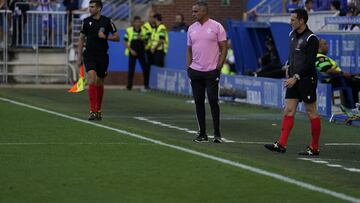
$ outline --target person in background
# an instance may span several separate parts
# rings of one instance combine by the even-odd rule
[[[236,75],[237,73],[235,65],[235,58],[233,49],[231,47],[231,41],[232,40],[228,39],[227,48],[227,54],[225,62],[221,69],[221,74],[228,75]]]
[[[352,88],[352,92],[353,98],[354,103],[358,103],[359,99],[358,95],[360,90],[360,80],[356,78],[348,72],[342,71],[342,70],[334,60],[327,56],[328,51],[329,49],[326,40],[322,39],[320,39],[319,44],[319,50],[317,55],[316,66],[317,69],[322,75],[327,76],[331,75],[338,76],[342,76],[344,77],[347,84],[348,85]],[[321,82],[331,83],[333,87],[336,87],[340,85],[341,79],[342,78],[336,77]],[[350,105],[347,101],[346,105],[348,108],[352,108],[351,103]]]
[[[301,8],[303,7],[302,2],[301,4],[300,0],[291,0],[291,3],[287,5],[287,8],[286,9],[287,13],[291,13],[292,11],[296,9]]]
[[[251,75],[257,77],[261,77],[280,78],[284,78],[285,76],[285,71],[282,66],[274,43],[272,37],[268,36],[265,42],[265,47],[266,49],[264,54],[259,58],[258,62],[260,66],[260,68],[255,72],[249,75]]]
[[[80,19],[83,20],[91,15],[88,13],[90,0],[82,0],[81,4],[79,9],[75,11],[82,12],[87,12],[85,13],[80,15]]]
[[[336,16],[340,16],[341,13],[340,8],[341,4],[340,6],[340,1],[336,0],[334,0],[331,2],[331,6],[330,6],[332,11],[336,11],[337,12],[333,15]]]
[[[66,13],[67,11],[68,28],[68,39],[70,43],[71,41],[72,29],[72,25],[73,11],[79,9],[79,0],[64,0],[63,3],[63,4],[65,8]]]
[[[145,55],[145,45],[147,41],[146,36],[146,30],[142,26],[142,21],[139,16],[135,16],[133,20],[133,25],[127,28],[125,34],[124,39],[124,43],[126,48],[125,55],[129,57],[128,66],[128,77],[127,90],[131,90],[133,85],[133,81],[136,64],[136,61],[139,60],[141,67],[143,71],[144,85],[145,89],[149,89],[149,70]]]
[[[304,9],[309,13],[314,12],[313,7],[313,0],[306,0],[305,3]]]
[[[22,44],[22,37],[23,29],[25,26],[27,22],[27,17],[26,12],[30,9],[30,5],[27,1],[23,0],[10,0],[8,3],[8,8],[12,11],[13,15],[12,24],[13,24],[12,28],[13,28],[12,38],[12,42],[11,46],[21,46]]]
[[[180,13],[175,16],[175,24],[172,28],[171,31],[178,32],[187,32],[188,28],[188,27],[184,21],[184,17],[183,14]]]
[[[7,22],[8,17],[4,14],[6,13],[1,13],[0,16],[0,49],[3,48],[4,48],[4,43],[3,39],[4,35],[4,25],[6,25],[5,22]],[[7,10],[8,8],[7,9],[7,4],[6,0],[0,0],[0,10]]]
[[[164,67],[165,65],[165,56],[167,52],[169,40],[168,42],[168,34],[166,28],[166,27],[162,22],[162,18],[161,14],[155,14],[154,17],[155,24],[155,28],[152,37],[151,53],[153,54],[153,65],[160,67]]]
[[[331,0],[313,0],[314,11],[323,11],[330,10]]]
[[[347,24],[349,25],[344,25],[343,30],[344,31],[359,31],[359,27],[355,24]],[[352,6],[353,7],[349,7],[347,10],[346,15],[348,17],[350,17],[358,15],[358,11],[357,11],[356,7]]]
[[[50,13],[53,11],[51,3],[52,4],[57,2],[54,0],[40,0],[38,1],[37,2],[38,6],[37,7],[37,11],[40,11],[47,12],[47,14],[43,14],[41,17],[42,21],[42,31],[43,29],[42,40],[41,45],[46,46],[50,46],[54,40],[54,36],[53,29],[54,24],[52,16]]]
[[[88,87],[90,110],[90,114],[87,120],[102,120],[101,109],[104,91],[104,80],[107,75],[107,70],[109,62],[108,47],[108,40],[113,41],[119,41],[120,39],[119,35],[115,26],[112,22],[110,18],[101,15],[101,10],[103,6],[101,0],[91,0],[89,3],[89,11],[91,16],[84,19],[82,25],[78,45],[78,58],[77,63],[79,67],[83,63],[87,72],[89,88]],[[85,50],[83,49],[85,44]]]
[[[321,122],[318,114],[316,101],[317,97],[316,93],[317,85],[317,73],[315,65],[317,52],[319,47],[319,42],[317,36],[307,27],[308,15],[305,9],[296,9],[291,14],[290,23],[293,29],[289,35],[290,44],[287,73],[288,77],[284,82],[284,86],[286,89],[284,114],[282,122],[281,133],[278,141],[272,144],[265,144],[264,147],[269,150],[280,153],[286,153],[287,141],[294,125],[294,119],[299,102],[304,102],[306,112],[310,122],[311,128],[312,142],[305,150],[298,153],[298,155],[309,156],[316,156],[320,154],[319,146],[319,142],[321,127]]]
[[[153,11],[151,11],[149,12],[148,21],[142,25],[142,27],[145,31],[146,33],[146,37],[147,41],[145,45],[145,49],[147,61],[149,69],[149,73],[150,71],[151,65],[153,65],[153,59],[154,57],[152,53],[151,54],[152,38],[155,28],[155,22],[154,18],[155,12]]]
[[[208,4],[204,2],[198,2],[193,5],[192,10],[192,17],[196,20],[189,28],[187,34],[187,72],[191,82],[192,91],[195,102],[195,106],[199,131],[198,136],[192,141],[199,142],[208,142],[208,137],[206,131],[205,100],[205,93],[206,91],[210,107],[213,121],[214,135],[213,143],[221,143],[222,141],[220,129],[220,120],[219,93],[220,72],[226,59],[227,49],[227,40],[225,30],[221,24],[216,21],[209,18],[208,11]]]

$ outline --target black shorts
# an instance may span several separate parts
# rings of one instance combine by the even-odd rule
[[[290,88],[287,88],[286,91],[285,99],[299,99],[300,103],[302,101],[305,103],[312,103],[316,101],[317,93],[316,95],[317,82],[317,78],[314,76],[308,76],[296,82],[294,86]]]
[[[84,63],[86,71],[87,72],[91,70],[93,70],[96,72],[97,76],[101,78],[105,78],[107,75],[107,71],[109,63],[109,57],[107,53],[103,54],[91,54],[89,53],[85,50],[83,54]]]

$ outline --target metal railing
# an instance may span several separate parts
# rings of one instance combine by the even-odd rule
[[[0,72],[1,80],[0,82],[7,83],[8,81],[8,74],[7,76],[8,70],[8,63],[7,65],[8,57],[8,52],[10,27],[10,20],[12,13],[10,10],[0,10],[0,14],[1,28],[0,32],[1,37],[0,38],[1,42],[0,43],[0,48],[2,52],[2,57],[0,65]]]
[[[68,50],[66,49],[68,41],[66,40],[66,36],[68,27],[67,20],[67,13],[56,11],[37,11],[31,10],[21,13],[21,14],[9,11],[0,10],[0,18],[2,21],[3,34],[2,41],[2,60],[0,63],[0,73],[1,79],[0,83],[8,83],[10,77],[12,81],[31,81],[37,83],[44,81],[62,81],[69,82],[69,65],[67,60]],[[9,53],[18,57],[9,57]],[[31,80],[23,79],[26,77],[31,77]],[[52,59],[48,58],[50,56],[54,57]],[[48,49],[50,48],[57,48],[55,49]]]
[[[16,39],[13,39],[14,45],[18,47],[30,47],[37,46],[46,47],[65,48],[65,39],[64,37],[67,32],[67,23],[66,12],[54,11],[28,11],[20,17],[14,18],[13,33],[13,37]]]

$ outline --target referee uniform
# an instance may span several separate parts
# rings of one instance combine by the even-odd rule
[[[102,3],[100,0],[90,0],[89,5],[89,11],[91,15],[90,17],[84,19],[81,30],[78,45],[78,65],[83,63],[88,74],[87,74],[89,85],[88,89],[90,109],[90,114],[87,120],[102,120],[101,108],[104,91],[104,79],[107,74],[107,70],[109,62],[108,49],[108,40],[113,41],[119,41],[120,39],[116,28],[109,18],[101,15]],[[86,44],[84,49],[84,43]]]
[[[315,66],[316,56],[318,48],[318,39],[312,31],[307,28],[304,32],[299,34],[294,31],[290,33],[290,53],[288,63],[289,66],[288,71],[289,78],[294,76],[299,80],[293,87],[287,88],[286,92],[285,99],[299,99],[299,102],[312,103],[316,101],[317,75]]]
[[[103,78],[107,75],[107,70],[109,62],[108,49],[109,48],[108,44],[107,39],[102,39],[98,37],[98,32],[103,32],[107,37],[111,32],[112,34],[118,31],[115,26],[109,18],[101,15],[100,19],[95,19],[90,16],[83,21],[83,25],[81,31],[86,37],[86,46],[83,55],[84,63],[86,71],[94,70],[97,74],[98,77]]]
[[[321,124],[317,109],[316,102],[317,74],[315,66],[316,58],[319,46],[319,41],[315,34],[307,27],[308,13],[303,9],[297,9],[291,12],[290,24],[294,30],[289,34],[290,42],[288,62],[288,78],[283,82],[286,89],[284,115],[282,121],[281,133],[278,141],[272,144],[265,144],[265,147],[270,150],[282,153],[286,152],[287,141],[294,125],[294,119],[299,102],[304,102],[306,112],[310,122],[312,139],[311,143],[305,150],[298,153],[298,155],[311,156],[315,156],[319,155],[319,141],[321,128]]]

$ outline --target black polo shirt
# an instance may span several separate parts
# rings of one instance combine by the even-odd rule
[[[108,44],[107,39],[102,39],[98,37],[98,34],[101,30],[107,37],[110,33],[114,34],[113,33],[117,32],[117,30],[115,26],[112,22],[110,18],[103,16],[100,17],[100,19],[95,19],[91,16],[89,17],[84,19],[82,24],[81,33],[83,33],[86,37],[86,51],[89,53],[94,53],[99,54],[103,53],[106,54],[108,49]]]

